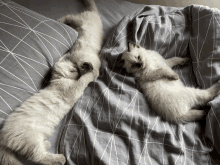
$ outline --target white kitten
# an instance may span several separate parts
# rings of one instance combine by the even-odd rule
[[[19,107],[7,118],[1,131],[0,138],[1,143],[0,150],[0,165],[21,165],[20,161],[16,157],[12,151],[15,151],[22,155],[26,156],[28,160],[45,165],[55,165],[56,163],[61,164],[65,164],[65,159],[64,155],[60,154],[53,154],[47,151],[50,146],[50,142],[45,140],[50,136],[54,130],[54,128],[66,114],[73,106],[76,101],[80,98],[88,84],[95,79],[98,75],[98,70],[95,69],[91,72],[86,73],[80,77],[78,71],[78,66],[73,62],[75,61],[70,61],[70,54],[66,54],[55,64],[51,82],[47,88],[39,91],[29,98]]]
[[[184,123],[202,119],[206,116],[207,112],[204,110],[198,110],[198,108],[205,104],[212,99],[218,94],[220,93],[220,81],[219,81],[209,88],[205,90],[189,87],[185,87],[179,79],[178,75],[174,72],[171,68],[177,65],[183,65],[189,62],[191,60],[188,58],[184,58],[176,57],[169,59],[165,59],[155,51],[147,50],[139,45],[133,43],[129,43],[129,47],[128,51],[124,52],[121,58],[123,63],[123,67],[125,68],[128,73],[133,73],[137,81],[140,85],[152,109],[157,112],[157,114],[162,116],[165,120],[176,123]]]
[[[89,66],[87,65],[80,65],[85,62],[91,63],[94,68],[99,69],[101,64],[99,57],[99,55],[101,48],[103,32],[102,23],[95,3],[94,0],[82,0],[82,1],[87,8],[87,10],[79,14],[75,15],[67,15],[59,19],[58,21],[68,25],[74,28],[78,32],[79,36],[79,37],[73,49],[72,50],[71,54],[75,54],[72,57],[76,58],[77,63],[81,66],[83,67],[78,69],[82,70],[80,71],[87,70]]]

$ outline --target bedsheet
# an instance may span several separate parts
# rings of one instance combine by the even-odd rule
[[[64,153],[67,158],[67,165],[74,165],[78,164],[87,165],[106,165],[110,164],[117,165],[153,165],[166,164],[171,165],[178,164],[189,165],[218,164],[210,157],[210,153],[215,149],[220,153],[219,136],[219,117],[220,95],[207,104],[210,110],[206,120],[198,122],[193,122],[186,124],[172,124],[165,121],[153,111],[152,111],[138,86],[135,82],[133,77],[127,74],[120,68],[115,68],[115,63],[120,54],[126,50],[128,41],[133,41],[148,49],[156,50],[167,59],[175,56],[184,57],[190,57],[192,60],[192,64],[184,67],[177,67],[175,70],[179,75],[185,85],[203,88],[207,88],[217,81],[220,77],[219,66],[220,55],[219,40],[220,35],[219,30],[220,14],[219,10],[201,6],[192,5],[185,8],[179,8],[155,6],[146,6],[140,10],[129,16],[125,16],[119,23],[110,36],[107,41],[101,52],[102,61],[101,74],[93,83],[91,83],[73,109],[64,119],[65,123],[59,146],[59,152]]]
[[[78,0],[52,0],[54,1],[48,0],[14,0],[14,1],[27,8],[51,19],[56,20],[61,17],[68,14],[77,14],[83,11],[84,11],[84,7],[80,1]],[[144,5],[140,4],[130,3],[130,2],[119,0],[97,0],[96,3],[103,24],[104,34],[104,40],[103,44],[104,44],[106,40],[111,33],[114,28],[122,18],[126,15],[131,14],[135,11],[141,8]],[[55,131],[52,136],[50,136],[48,140],[51,142],[51,148],[48,150],[51,152],[56,152],[62,130],[60,129],[63,124],[62,120],[56,128]]]

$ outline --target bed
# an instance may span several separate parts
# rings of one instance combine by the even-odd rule
[[[165,121],[152,111],[133,77],[129,75],[115,65],[118,58],[127,48],[127,41],[133,41],[149,49],[156,50],[167,59],[176,56],[191,58],[192,63],[187,66],[174,68],[185,85],[201,88],[208,88],[220,78],[220,51],[219,47],[220,37],[220,10],[204,6],[192,5],[185,7],[167,7],[155,5],[146,5],[116,0],[98,0],[97,4],[104,28],[104,38],[103,47],[101,52],[102,64],[99,77],[87,87],[83,95],[56,128],[55,132],[49,139],[52,145],[49,152],[62,153],[67,157],[67,165],[99,165],[105,165],[109,164],[118,165],[146,165],[150,164],[155,165],[163,164],[174,165],[210,164],[211,165],[220,164],[220,135],[219,131],[220,123],[220,95],[207,104],[209,112],[205,120],[186,124],[173,124]],[[77,32],[68,26],[55,21],[59,18],[70,13],[75,14],[84,10],[82,4],[78,0],[52,1],[48,0],[42,1],[20,1],[0,0],[0,7],[0,102],[0,119],[1,125],[12,111],[34,93],[45,87],[49,79],[52,66],[77,41]]]

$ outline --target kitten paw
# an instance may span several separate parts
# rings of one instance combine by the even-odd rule
[[[61,165],[64,165],[66,161],[66,159],[64,155],[63,154],[59,154],[56,160],[57,163]]]
[[[66,17],[65,16],[60,18],[56,21],[58,22],[63,23],[65,23]]]
[[[60,18],[56,21],[62,23],[64,22],[63,18]]]
[[[47,140],[44,141],[44,142],[46,150],[50,149],[51,145],[49,141]]]
[[[64,165],[66,161],[66,159],[64,155],[62,154],[48,154],[46,157],[39,162],[40,164],[49,165],[56,165],[54,164],[59,165]]]
[[[98,69],[94,69],[93,72],[94,79],[96,79],[99,75],[99,70]]]
[[[179,78],[178,74],[174,74],[167,77],[169,80],[178,80]]]
[[[186,65],[190,64],[191,60],[190,58],[186,57],[187,58],[183,58],[182,63],[181,61],[180,65]]]

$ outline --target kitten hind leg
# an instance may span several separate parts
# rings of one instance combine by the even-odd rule
[[[44,152],[43,150],[39,150],[36,152],[34,154],[30,159],[31,161],[45,165],[53,165],[57,164],[61,165],[65,164],[66,160],[65,156],[62,154],[55,154],[48,152],[44,149]]]
[[[39,161],[38,163],[40,163],[46,165],[64,165],[66,161],[66,159],[64,155],[62,154],[53,154],[48,152],[44,154],[44,158]]]
[[[213,99],[216,95],[220,93],[220,79],[219,81],[206,90],[202,89],[190,88],[186,88],[187,98],[192,98],[189,100],[189,106],[194,107],[201,107],[201,106],[206,104]],[[184,114],[175,117],[174,122],[179,123],[185,123],[189,122],[204,119],[208,112],[207,110],[201,110],[191,109]]]
[[[59,20],[58,18],[58,22],[60,22],[70,26],[75,29],[80,28],[78,27],[82,26],[83,22],[82,19],[78,18],[77,15],[67,15],[63,17],[62,16]]]
[[[186,57],[187,58],[176,57],[175,57],[165,60],[166,64],[170,67],[172,68],[173,67],[177,65],[185,65],[189,63],[190,62],[190,58]]]
[[[220,79],[218,82],[214,84],[209,88],[205,90],[201,89],[195,89],[196,99],[196,104],[195,106],[205,105],[206,103],[210,101],[216,96],[220,93]]]
[[[177,123],[184,123],[196,121],[201,120],[205,118],[208,112],[209,111],[204,110],[200,110],[192,109],[190,110],[186,113],[180,116],[179,115],[175,121]]]
[[[46,150],[50,149],[51,145],[51,143],[47,140],[44,141],[44,142]]]
[[[54,154],[47,151],[47,147],[51,146],[50,145],[50,142],[46,140],[44,140],[43,136],[40,136],[40,135],[35,139],[37,139],[33,145],[34,147],[32,151],[32,153],[29,159],[34,162],[39,163],[45,165],[53,165],[57,164],[62,165],[66,162],[66,159],[64,155],[62,154]]]

